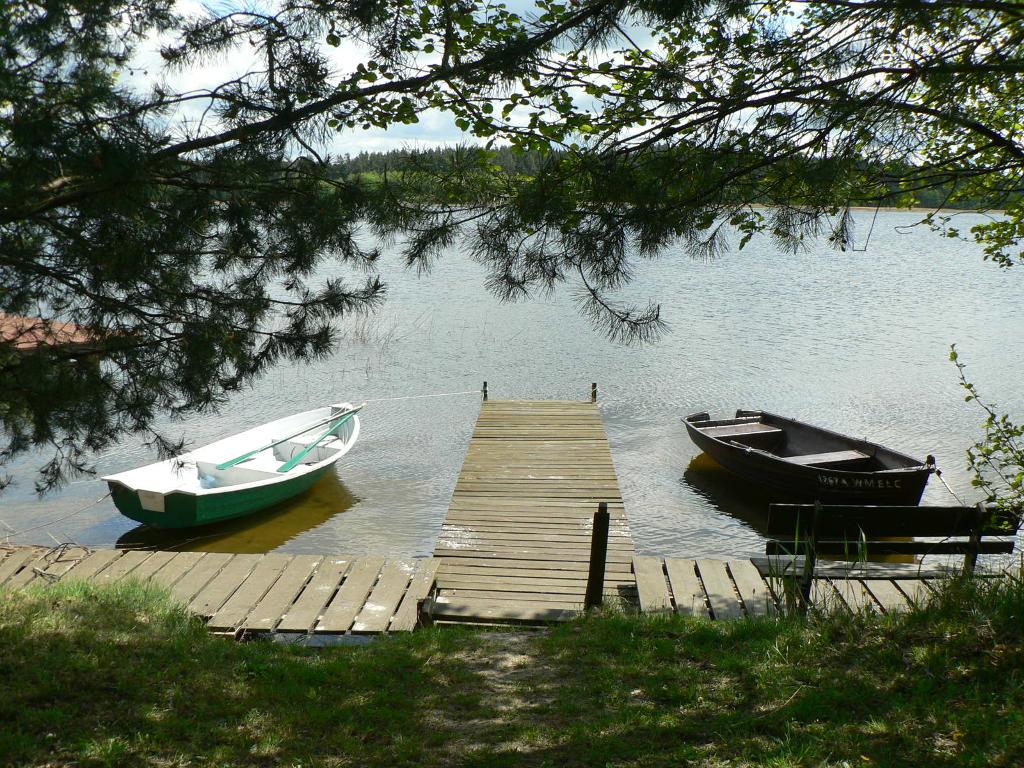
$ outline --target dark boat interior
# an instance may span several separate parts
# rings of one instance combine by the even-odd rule
[[[897,455],[870,443],[850,438],[786,419],[777,419],[765,414],[751,414],[729,419],[714,420],[693,418],[690,423],[702,433],[726,442],[758,449],[801,466],[859,472],[869,472],[913,466]]]

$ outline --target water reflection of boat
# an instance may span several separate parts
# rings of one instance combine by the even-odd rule
[[[694,456],[684,472],[682,481],[718,511],[730,517],[743,521],[759,532],[765,532],[769,504],[799,501],[777,490],[744,480],[728,471],[703,451]]]
[[[689,462],[681,481],[721,513],[744,522],[767,539],[767,521],[769,505],[773,503],[797,503],[805,499],[760,484],[747,481],[727,470],[705,453],[699,453]],[[874,562],[915,562],[914,556],[906,555],[873,555],[869,553],[867,559]],[[848,558],[829,556],[822,559],[842,560]],[[909,540],[905,538],[892,540]]]
[[[358,500],[345,486],[335,472],[329,472],[305,493],[253,515],[213,524],[199,529],[162,529],[141,525],[123,534],[117,541],[117,548],[138,549],[229,552],[234,553],[263,553],[273,550],[300,535],[321,525],[334,516],[351,508]]]

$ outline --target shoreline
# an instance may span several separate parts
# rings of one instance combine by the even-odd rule
[[[922,206],[904,207],[884,206],[877,208],[873,206],[852,205],[847,207],[852,211],[873,213],[874,211],[889,213],[940,214],[952,214],[967,213],[987,215],[1005,215],[1005,209],[981,209],[959,208],[934,208]],[[779,206],[752,204],[751,208],[757,210],[768,210]]]
[[[880,212],[894,212],[946,214],[969,213],[995,215],[1005,215],[1005,209],[984,209],[934,208],[917,206],[904,208],[898,207],[884,206],[877,208],[870,206],[849,206],[850,211],[867,212],[873,212],[877,210]]]

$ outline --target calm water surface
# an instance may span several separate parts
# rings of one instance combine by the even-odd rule
[[[867,252],[836,253],[822,246],[796,256],[780,255],[766,239],[707,263],[675,254],[640,266],[629,296],[659,300],[672,331],[656,345],[624,347],[608,342],[577,315],[568,290],[526,303],[503,305],[483,291],[483,269],[454,251],[423,278],[402,269],[397,258],[385,259],[382,272],[391,289],[386,307],[368,323],[348,323],[337,355],[317,365],[277,369],[253,389],[237,395],[221,413],[165,425],[196,445],[283,415],[340,400],[376,400],[364,412],[361,440],[330,476],[304,497],[253,519],[171,535],[144,529],[119,515],[109,500],[75,513],[107,491],[99,480],[81,480],[39,501],[31,483],[39,457],[21,460],[11,468],[18,484],[0,495],[0,521],[13,542],[164,547],[218,551],[427,555],[433,550],[479,409],[479,395],[385,400],[415,395],[476,390],[487,379],[492,398],[586,399],[595,380],[634,537],[642,552],[684,556],[718,556],[762,553],[765,500],[698,454],[679,423],[682,416],[700,410],[728,416],[738,407],[771,410],[889,445],[916,456],[935,454],[948,482],[968,500],[977,500],[964,467],[964,450],[980,435],[981,411],[964,400],[947,349],[956,342],[980,391],[1018,418],[1024,418],[1024,306],[1020,300],[1023,268],[1007,272],[982,261],[978,248],[909,226],[920,217],[909,213],[879,213]],[[99,474],[116,472],[154,460],[146,447],[127,441],[98,460]],[[950,496],[933,477],[922,503],[952,503]],[[978,217],[965,215],[959,225],[964,232]],[[862,214],[864,232],[871,214]]]

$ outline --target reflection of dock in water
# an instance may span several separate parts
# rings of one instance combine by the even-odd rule
[[[329,472],[306,492],[301,495],[256,514],[206,526],[184,529],[162,529],[141,525],[123,534],[116,543],[116,548],[158,550],[238,553],[263,553],[272,551],[300,535],[321,525],[335,515],[345,512],[358,501],[341,481],[335,472]]]

